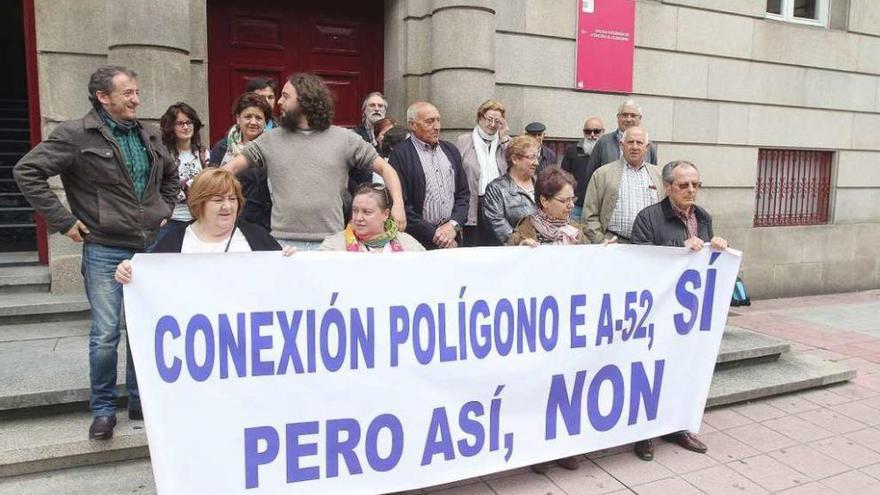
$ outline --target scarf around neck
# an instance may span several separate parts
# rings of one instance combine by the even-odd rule
[[[539,244],[569,245],[577,243],[578,229],[570,224],[567,219],[559,219],[549,216],[542,210],[538,209],[532,217],[532,223],[537,233]]]
[[[499,143],[499,136],[497,132],[493,135],[488,135],[477,124],[472,134],[473,143],[480,168],[479,185],[479,196],[484,195],[486,187],[489,183],[500,175],[495,157]],[[487,150],[485,142],[491,141]]]
[[[350,222],[344,231],[344,235],[346,247],[346,251],[353,252],[368,252],[369,248],[385,250],[389,245],[392,252],[399,252],[404,250],[397,239],[398,231],[396,223],[390,218],[385,221],[384,227],[385,231],[379,236],[370,240],[366,240],[360,239],[354,231],[353,226]]]
[[[121,131],[127,133],[134,131],[140,126],[137,120],[119,120],[112,118],[105,108],[102,107],[97,109],[99,115],[106,124],[111,122]]]

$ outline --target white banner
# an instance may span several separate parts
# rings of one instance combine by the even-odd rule
[[[379,255],[308,252],[284,258],[278,252],[210,255],[137,255],[133,261],[133,281],[124,288],[127,323],[142,399],[155,479],[159,494],[222,493],[379,494],[435,485],[619,445],[680,430],[698,431],[740,261],[740,252],[616,245],[525,248],[486,248]]]

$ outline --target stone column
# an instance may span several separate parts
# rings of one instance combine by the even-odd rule
[[[444,129],[448,131],[458,131],[473,128],[474,116],[478,105],[495,94],[495,31],[496,25],[494,0],[434,0],[433,4],[431,28],[431,60],[429,90],[431,100],[441,112]]]
[[[185,101],[191,99],[190,86],[191,75],[190,66],[191,38],[190,4],[189,0],[161,0],[148,2],[141,0],[106,0],[108,30],[108,63],[122,65],[133,69],[139,74],[138,83],[142,94],[138,117],[145,120],[157,120],[172,102]]]

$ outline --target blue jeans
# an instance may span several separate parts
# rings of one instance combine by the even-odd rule
[[[581,206],[574,206],[571,213],[570,218],[574,221],[580,223],[582,222],[582,213],[583,207]]]
[[[121,261],[132,258],[136,250],[89,243],[84,243],[81,270],[87,297],[91,307],[92,321],[89,344],[90,379],[91,386],[90,405],[93,416],[114,416],[116,411],[117,389],[117,349],[121,334],[119,326],[122,314],[123,292],[121,284],[115,281],[114,274],[117,266]],[[130,348],[127,354],[126,382],[129,395],[129,408],[140,408],[140,401]]]
[[[301,241],[285,239],[276,238],[276,241],[283,247],[290,246],[294,247],[298,251],[314,251],[318,249],[322,243],[322,241]]]

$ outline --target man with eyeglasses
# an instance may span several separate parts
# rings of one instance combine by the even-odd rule
[[[602,136],[595,144],[588,163],[588,175],[591,175],[603,165],[617,161],[622,156],[622,150],[619,144],[625,130],[631,127],[641,126],[642,108],[634,99],[627,99],[618,107],[617,118],[618,128]],[[656,145],[652,143],[648,149],[646,159],[647,163],[657,164]]]
[[[706,242],[710,243],[712,249],[723,250],[729,245],[726,240],[713,234],[712,221],[711,216],[702,208],[695,204],[698,193],[702,186],[697,168],[691,162],[679,160],[668,163],[662,168],[662,178],[668,195],[663,200],[640,211],[636,217],[632,231],[632,240],[633,244],[686,247],[693,251],[700,251]],[[692,452],[703,453],[707,452],[707,446],[693,434],[687,431],[680,431],[662,437]],[[650,461],[654,459],[654,439],[645,439],[634,444],[634,452],[641,460]]]
[[[89,345],[92,423],[89,430],[89,439],[106,440],[111,439],[116,423],[117,379],[117,348],[121,337],[119,325],[121,321],[123,297],[121,285],[114,280],[115,266],[148,246],[164,221],[172,215],[180,189],[177,164],[161,141],[158,130],[144,126],[135,117],[140,102],[137,75],[133,70],[119,66],[102,66],[91,75],[88,85],[88,93],[93,109],[82,118],[60,123],[46,140],[36,146],[16,164],[13,173],[21,191],[37,212],[45,218],[51,232],[62,232],[75,243],[83,243],[82,274],[92,316]],[[127,358],[126,384],[128,391],[128,418],[134,420],[143,420],[134,368],[129,351]],[[48,177],[60,175],[71,210],[65,208],[47,183]]]
[[[574,176],[577,182],[575,190],[575,205],[573,209],[571,218],[575,221],[580,221],[582,213],[584,196],[591,174],[588,166],[589,158],[596,143],[604,131],[604,122],[597,116],[593,116],[586,119],[583,126],[583,134],[584,138],[575,145],[567,149],[560,167]]]
[[[584,199],[583,221],[587,236],[592,244],[610,242],[614,239],[622,243],[630,243],[632,226],[636,216],[641,210],[661,200],[665,195],[660,168],[646,161],[647,150],[649,146],[649,137],[642,128],[635,126],[624,131],[620,144],[624,156],[615,162],[602,167],[593,174],[588,184]]]
[[[720,237],[714,236],[711,216],[702,208],[695,204],[698,193],[702,186],[698,170],[691,162],[681,160],[668,163],[662,168],[662,177],[667,194],[665,199],[640,211],[634,222],[632,232],[632,243],[637,244],[650,244],[654,245],[687,247],[695,251],[701,250],[706,242],[710,242],[712,248],[722,250],[727,248],[727,241]]]

